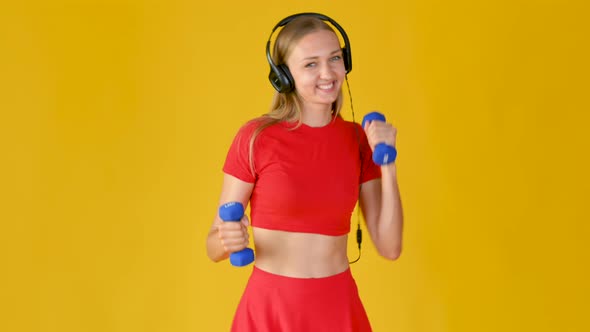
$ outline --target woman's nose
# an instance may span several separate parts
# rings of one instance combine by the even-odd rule
[[[320,70],[320,78],[325,79],[332,79],[334,74],[333,68],[328,64],[326,63],[324,64],[322,64]]]

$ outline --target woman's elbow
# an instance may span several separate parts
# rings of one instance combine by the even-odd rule
[[[396,247],[387,248],[383,248],[383,249],[379,251],[380,255],[385,258],[392,261],[396,260],[400,257],[401,253],[401,246],[394,246]]]

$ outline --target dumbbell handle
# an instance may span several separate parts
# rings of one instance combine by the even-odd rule
[[[384,143],[377,143],[374,149],[372,158],[375,163],[379,165],[386,165],[394,162],[397,156],[397,151],[395,147]],[[372,112],[365,115],[362,122],[362,127],[364,128],[366,122],[377,121],[381,121],[385,122],[386,120],[384,115],[378,112]]]
[[[220,206],[219,211],[219,215],[221,219],[225,222],[240,222],[244,214],[244,208],[242,204],[238,202],[229,202]],[[248,265],[254,261],[254,253],[252,249],[248,248],[245,248],[240,251],[231,253],[230,256],[230,263],[234,266],[242,267]]]

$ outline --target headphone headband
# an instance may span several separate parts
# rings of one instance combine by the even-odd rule
[[[350,43],[347,35],[344,29],[335,21],[326,15],[310,12],[305,12],[289,16],[279,21],[272,30],[266,45],[266,53],[270,68],[269,79],[273,87],[280,93],[286,93],[292,91],[295,87],[293,78],[292,77],[287,66],[283,64],[278,65],[273,62],[270,49],[271,39],[273,34],[278,28],[286,25],[295,19],[302,16],[314,17],[328,22],[338,30],[344,42],[344,46],[342,50],[345,69],[347,74],[352,70],[352,63]]]

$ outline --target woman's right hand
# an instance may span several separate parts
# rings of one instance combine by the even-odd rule
[[[228,258],[231,253],[239,251],[247,247],[249,243],[249,237],[247,228],[249,225],[249,220],[245,213],[240,222],[235,222],[223,221],[220,216],[218,208],[207,236],[206,246],[208,257],[214,262],[219,262]],[[255,184],[245,182],[233,176],[224,173],[224,177],[223,184],[218,207],[228,202],[240,202],[246,209]]]
[[[249,246],[249,236],[247,228],[249,224],[249,220],[246,214],[239,222],[221,222],[217,227],[218,232],[218,236],[225,251],[229,254],[237,252]]]

